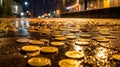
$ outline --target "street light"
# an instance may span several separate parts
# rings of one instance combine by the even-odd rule
[[[25,12],[26,10],[25,14],[27,17],[29,13],[28,10],[28,2],[26,1],[24,2],[25,8]]]
[[[53,11],[54,14],[57,12]]]
[[[26,12],[27,13],[29,13],[28,9]]]
[[[28,2],[24,2],[24,3],[27,7],[28,3]]]
[[[22,13],[19,15],[24,16],[24,12],[20,12]]]
[[[48,17],[49,16],[52,14],[48,13]]]

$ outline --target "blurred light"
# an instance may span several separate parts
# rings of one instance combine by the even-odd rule
[[[18,6],[17,5],[15,6],[16,10],[18,10]]]
[[[24,2],[25,5],[28,5],[28,2]]]
[[[66,7],[66,9],[70,9],[75,8],[79,6],[79,4],[74,4],[74,5]]]
[[[0,0],[0,4],[2,7],[3,1],[3,0]]]
[[[19,21],[17,20],[15,20],[15,27],[18,28],[19,26]]]
[[[102,57],[106,54],[103,52],[99,52],[97,55],[97,57]]]
[[[77,4],[79,4],[79,0],[77,0]]]
[[[97,47],[96,53],[96,57],[98,60],[102,60],[107,58],[107,54],[108,50],[106,48],[100,47],[98,49]]]
[[[31,15],[30,11],[27,10],[26,13],[30,16]]]
[[[56,13],[54,10],[53,13]]]
[[[25,22],[25,26],[27,27],[31,26],[29,24],[29,21],[27,19]]]
[[[111,7],[110,6],[110,1],[112,0],[103,0],[104,9],[105,8]]]
[[[95,9],[97,9],[97,6],[94,6]]]
[[[27,14],[29,11],[26,11]]]
[[[89,8],[86,9],[89,10]]]
[[[58,10],[60,9],[56,10],[56,14],[60,15],[58,14],[60,14],[60,10]]]
[[[22,20],[20,20],[20,23],[23,28],[24,26],[24,21]]]
[[[17,14],[18,12],[18,6],[16,4],[15,8]]]
[[[44,16],[48,16],[47,12],[46,14],[45,12]]]
[[[38,18],[41,18],[41,16],[38,16]]]
[[[63,0],[63,7],[65,7],[65,0]]]
[[[44,17],[47,18],[49,17]]]
[[[13,5],[13,13],[16,13],[17,15],[18,11],[18,5]]]
[[[74,48],[76,51],[82,51],[83,50],[82,47],[75,45]]]
[[[48,13],[48,17],[49,16],[52,14]]]
[[[93,5],[94,4],[90,4],[91,8]]]
[[[22,11],[20,15],[23,16],[24,14]]]
[[[42,15],[42,18],[44,18],[44,15]]]
[[[66,7],[67,11],[69,9],[72,9],[71,5],[70,7]]]

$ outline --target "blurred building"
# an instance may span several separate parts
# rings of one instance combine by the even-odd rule
[[[83,11],[87,10],[100,9],[105,8],[116,7],[120,6],[120,0],[60,0],[60,10],[63,15],[63,13],[74,12]]]
[[[0,14],[1,12],[0,17],[19,17],[20,13],[23,11],[22,8],[21,2],[20,2],[16,0],[0,0]]]
[[[0,14],[1,12],[0,17],[11,17],[12,16],[11,3],[12,0],[0,0]]]
[[[23,7],[20,1],[13,0],[12,3],[12,11],[14,14],[15,15],[17,16],[15,17],[20,17],[20,15],[23,11]]]

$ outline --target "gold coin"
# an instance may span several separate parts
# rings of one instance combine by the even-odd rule
[[[65,44],[63,42],[59,42],[55,41],[57,42],[51,42],[51,45],[56,46],[61,46]]]
[[[84,57],[84,53],[79,51],[69,51],[65,52],[65,55],[70,58],[80,58]]]
[[[17,42],[21,43],[25,43],[29,42],[29,39],[25,38],[19,38],[21,39],[17,39]]]
[[[43,46],[45,47],[41,47],[40,51],[46,53],[54,53],[58,51],[58,48],[57,47],[47,46]]]
[[[78,61],[73,59],[62,59],[64,60],[60,60],[58,64],[59,64],[60,67],[80,67],[80,65]]]
[[[50,64],[51,63],[50,59],[42,57],[36,57],[32,58],[28,60],[28,64],[32,66],[45,66]]]
[[[29,43],[32,44],[43,44],[45,43],[38,40],[30,40]]]
[[[117,60],[120,60],[120,54],[114,54],[112,57]]]
[[[29,45],[28,46],[24,46],[21,48],[23,51],[27,51],[27,52],[31,51],[35,51],[40,50],[40,47],[39,46]]]

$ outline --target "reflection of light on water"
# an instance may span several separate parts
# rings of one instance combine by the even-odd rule
[[[20,22],[22,27],[24,27],[24,21],[22,19]]]
[[[74,48],[76,51],[82,51],[83,50],[82,47],[75,45]]]
[[[97,54],[97,58],[101,58],[102,59],[106,58],[106,54],[103,52],[101,52]]]
[[[18,28],[19,26],[19,21],[17,20],[15,20],[15,27]]]
[[[27,19],[25,22],[25,26],[28,27],[29,27],[29,21]]]
[[[107,49],[102,47],[100,47],[96,49],[100,52],[107,52]]]
[[[107,62],[108,64],[108,50],[102,47],[98,47],[100,48],[97,48],[96,53],[97,65],[99,66],[103,66],[108,67],[107,64],[108,66]]]
[[[96,57],[99,61],[99,59],[102,60],[106,59],[107,57],[107,51],[108,53],[107,49],[106,49],[102,47],[98,48],[97,47],[96,56]]]

